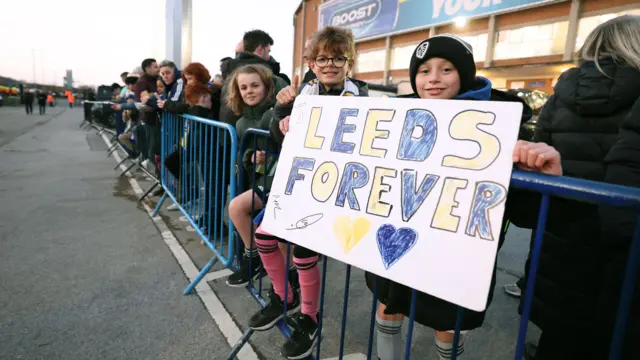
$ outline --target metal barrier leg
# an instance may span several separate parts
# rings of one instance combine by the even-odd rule
[[[119,169],[117,168],[127,160],[129,159],[129,156],[127,156],[119,162],[114,168],[114,170]]]
[[[132,168],[136,165],[135,161],[131,164],[121,173],[120,177],[122,177]]]
[[[150,194],[160,183],[159,182],[155,182],[138,200],[138,202],[140,202]]]
[[[107,158],[111,156],[111,154],[117,150],[118,146],[117,146],[118,144],[117,143],[113,145],[112,146],[108,151],[107,156]]]
[[[202,279],[209,271],[213,265],[217,262],[218,258],[214,254],[214,256],[205,266],[198,274],[194,280],[189,284],[185,290],[184,289],[183,295],[187,295],[192,292],[192,291]]]
[[[531,260],[529,274],[526,286],[524,303],[522,308],[522,312],[517,343],[516,345],[515,360],[521,360],[523,357],[527,330],[532,303],[538,265],[540,258],[543,237],[547,219],[549,207],[549,195],[545,193],[542,197],[535,236],[534,245],[531,254]]]
[[[165,192],[161,197],[152,214],[152,217],[158,216],[157,215],[167,196],[167,192],[165,190]]]
[[[634,292],[634,288],[640,267],[640,217],[637,221],[635,232],[629,251],[629,256],[627,261],[626,272],[624,277],[621,298],[619,305],[609,356],[609,360],[616,360],[621,358],[623,345],[628,321],[629,314]]]
[[[242,336],[234,345],[231,350],[229,354],[227,355],[226,360],[233,360],[241,349],[247,343],[254,332],[254,330],[249,328],[244,332]]]

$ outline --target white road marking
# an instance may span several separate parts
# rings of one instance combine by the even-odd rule
[[[225,268],[225,269],[213,272],[211,272],[206,275],[205,276],[203,280],[207,282],[215,280],[226,277],[232,274],[231,270],[227,268]]]
[[[226,276],[227,274],[221,275],[224,270],[208,274],[196,287],[195,292],[200,298],[212,318],[224,336],[231,347],[241,338],[242,334],[241,329],[237,327],[231,316],[226,310],[217,296],[209,285],[207,281],[213,280],[218,277]],[[144,200],[142,204],[161,234],[163,239],[180,265],[189,282],[191,282],[197,275],[199,271],[184,249],[160,216],[152,217],[153,209],[148,201]],[[236,357],[241,360],[258,360],[258,357],[250,343],[246,343]],[[139,198],[144,193],[136,179],[127,173],[128,180],[134,191]],[[104,133],[100,135],[109,148],[111,143]],[[116,150],[113,154],[118,163],[122,160]],[[123,164],[119,166],[124,171],[127,167]]]
[[[342,358],[342,360],[366,360],[367,358],[365,354],[360,353],[356,353],[354,354],[344,355]],[[338,360],[341,358],[337,357],[332,357],[334,358],[328,358],[324,360]]]

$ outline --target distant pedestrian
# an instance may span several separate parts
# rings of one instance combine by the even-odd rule
[[[71,93],[70,92],[68,96],[69,108],[73,108],[73,107],[75,100],[75,96]]]
[[[47,103],[48,103],[50,107],[54,107],[54,99],[52,94],[50,92],[47,96]]]
[[[25,108],[26,112],[28,115],[33,113],[33,107],[34,95],[31,91],[27,91],[24,95],[24,100]]]
[[[39,109],[39,114],[41,115],[45,115],[46,111],[46,105],[47,95],[42,91],[38,91],[36,96]]]

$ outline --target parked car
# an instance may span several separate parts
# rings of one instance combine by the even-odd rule
[[[532,140],[536,125],[538,116],[540,112],[550,96],[549,94],[538,90],[526,89],[511,89],[506,91],[523,99],[533,110],[533,117],[531,119],[521,126],[520,133],[520,138],[524,140],[530,141]]]

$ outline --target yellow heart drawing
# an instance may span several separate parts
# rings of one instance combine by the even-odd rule
[[[357,217],[354,222],[347,216],[341,216],[336,218],[333,228],[335,236],[343,248],[345,253],[347,253],[358,244],[363,237],[367,234],[370,228],[371,224],[369,220],[363,217]]]

